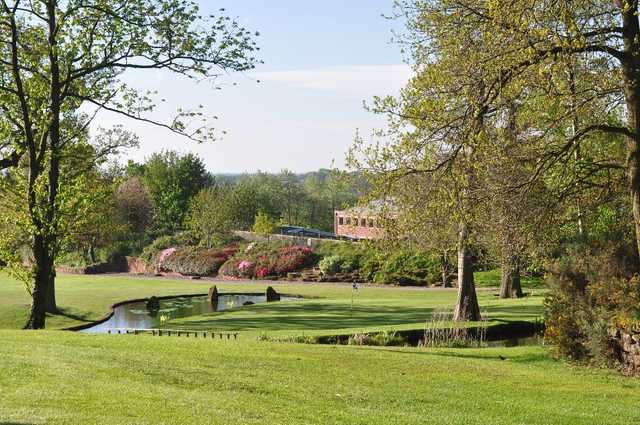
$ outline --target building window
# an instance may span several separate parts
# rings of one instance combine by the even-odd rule
[[[361,227],[365,227],[367,226],[367,222],[366,218],[362,218],[360,221],[360,223]]]
[[[373,226],[374,228],[374,221],[373,219],[369,219],[368,222],[368,226],[372,228]]]
[[[351,223],[351,219],[352,218],[348,217],[346,219],[346,225],[350,225]]]
[[[344,223],[344,219],[343,217],[339,217],[338,219],[339,225],[343,225]]]

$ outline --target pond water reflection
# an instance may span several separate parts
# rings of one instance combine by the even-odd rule
[[[239,308],[246,305],[266,303],[266,295],[258,294],[220,294],[216,310],[208,301],[207,296],[176,297],[159,300],[160,304],[159,309],[152,311],[147,310],[146,301],[140,301],[123,304],[114,308],[112,317],[106,321],[81,331],[87,333],[106,333],[118,329],[155,329],[161,327],[162,323],[167,320]],[[282,301],[297,299],[293,297],[280,297]]]

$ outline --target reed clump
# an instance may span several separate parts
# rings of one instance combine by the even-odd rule
[[[467,322],[453,321],[453,311],[438,311],[433,313],[429,320],[425,322],[424,336],[419,345],[425,347],[465,348],[478,347],[483,347],[487,345],[487,323],[486,319],[482,319],[476,327],[469,327]],[[482,314],[483,318],[487,314]]]

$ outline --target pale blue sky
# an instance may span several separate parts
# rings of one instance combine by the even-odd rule
[[[339,167],[357,129],[365,136],[373,129],[383,126],[384,122],[363,109],[363,102],[376,95],[395,94],[411,74],[403,63],[399,46],[390,43],[392,29],[401,27],[401,22],[385,20],[381,15],[392,12],[393,0],[330,0],[320,1],[266,0],[200,0],[204,12],[213,12],[221,7],[251,30],[259,31],[260,58],[266,63],[247,75],[237,75],[219,80],[222,90],[214,90],[210,83],[195,84],[163,73],[154,76],[133,74],[128,77],[130,84],[143,89],[157,89],[171,107],[158,110],[156,118],[167,116],[177,105],[186,107],[203,104],[207,111],[220,117],[218,126],[229,133],[221,140],[207,145],[197,145],[160,129],[106,115],[101,116],[101,124],[107,126],[117,121],[135,131],[141,138],[141,147],[126,156],[141,161],[152,152],[167,149],[198,152],[212,172],[276,171],[286,168],[296,171],[307,171],[330,166],[334,159]]]

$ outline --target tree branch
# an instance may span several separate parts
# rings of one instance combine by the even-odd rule
[[[18,151],[14,151],[6,157],[0,159],[0,170],[2,170],[13,167],[17,166],[21,158],[23,153]]]

